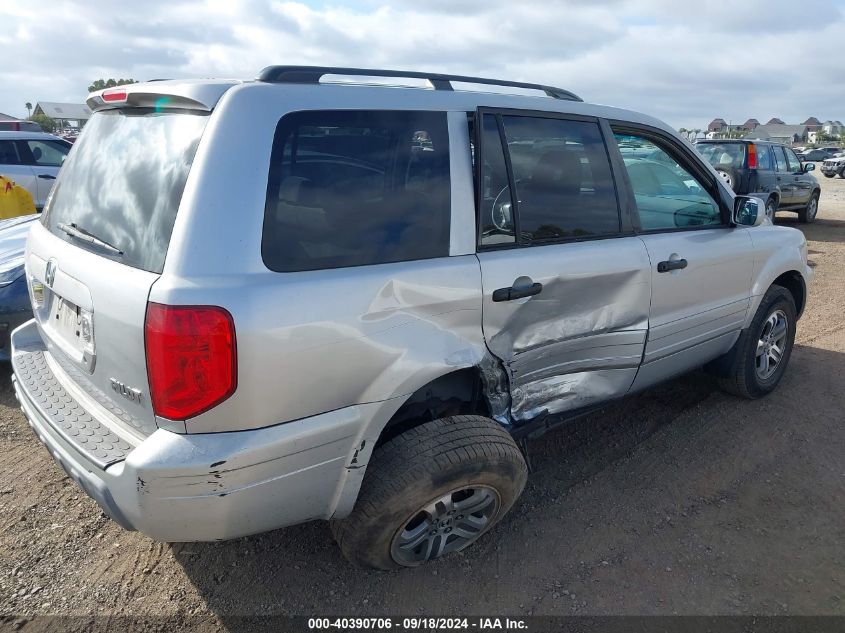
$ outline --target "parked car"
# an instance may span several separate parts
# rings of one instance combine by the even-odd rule
[[[815,161],[819,161],[823,160],[829,156],[829,152],[823,149],[809,149],[811,150],[806,150],[797,154],[799,158],[802,162]]]
[[[26,269],[35,318],[12,333],[15,393],[36,434],[69,475],[119,524],[167,542],[230,539],[315,519],[329,519],[343,553],[357,564],[378,568],[413,566],[469,546],[510,509],[526,484],[525,440],[608,402],[705,365],[730,393],[754,399],[774,391],[786,369],[812,273],[802,232],[766,222],[762,201],[732,193],[719,176],[671,127],[643,114],[587,103],[561,88],[463,77],[388,71],[284,66],[266,68],[255,81],[150,82],[91,94],[92,115],[28,239]],[[320,83],[325,75],[428,79],[431,90]],[[538,96],[453,90],[453,82],[520,87]],[[637,145],[650,157],[624,157],[619,148]]]
[[[63,139],[41,132],[28,132],[0,131],[0,174],[8,177],[30,192],[38,210],[42,209],[51,190],[60,169],[72,145]]]
[[[815,178],[807,172],[815,170],[814,163],[802,163],[793,150],[781,144],[756,140],[726,140],[708,141],[696,143],[696,149],[715,169],[726,184],[737,194],[758,196],[765,201],[767,216],[773,221],[777,211],[791,211],[798,214],[799,221],[806,223],[813,222],[817,216],[820,187]]]
[[[41,128],[39,124],[33,121],[17,120],[8,120],[4,119],[0,121],[0,131],[13,131],[17,132],[22,131],[40,132]]]
[[[841,154],[824,160],[821,166],[820,170],[825,177],[831,178],[838,174],[840,177],[845,178],[845,154]]]
[[[11,331],[20,325],[32,319],[32,311],[24,271],[24,251],[27,234],[32,223],[38,220],[39,215],[29,215],[0,221],[0,361],[10,361],[11,348],[9,343]]]

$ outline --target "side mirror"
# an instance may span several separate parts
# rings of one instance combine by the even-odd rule
[[[803,164],[803,169],[802,171],[806,173],[807,172],[814,171],[816,167],[815,163],[809,162]]]
[[[754,227],[762,225],[766,221],[765,204],[761,199],[748,196],[736,196],[734,200],[734,222],[738,225]]]

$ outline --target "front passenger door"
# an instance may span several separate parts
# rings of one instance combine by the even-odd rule
[[[614,128],[617,142],[627,147],[638,146],[649,150],[648,158],[623,157],[623,161],[638,212],[641,237],[649,253],[652,279],[652,291],[648,338],[641,367],[633,387],[640,389],[700,365],[725,352],[733,345],[744,322],[749,303],[753,262],[753,245],[745,228],[731,226],[719,201],[718,187],[709,170],[698,164],[682,145],[656,131],[633,128]]]
[[[795,196],[794,192],[795,188],[792,175],[782,146],[774,145],[772,148],[776,163],[776,184],[780,191],[780,206],[787,206],[793,204]]]
[[[784,148],[788,166],[792,180],[791,185],[793,189],[792,198],[792,204],[803,204],[808,202],[816,183],[814,178],[809,174],[804,172],[803,166],[800,160],[792,149],[788,148]]]

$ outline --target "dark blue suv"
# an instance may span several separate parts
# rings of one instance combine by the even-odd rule
[[[735,140],[704,140],[696,143],[696,149],[715,169],[723,179],[738,195],[751,195],[761,198],[766,202],[766,213],[773,221],[776,211],[791,211],[797,213],[800,221],[806,223],[813,222],[817,216],[820,187],[816,179],[809,172],[815,169],[814,163],[803,163],[792,149],[781,144],[768,141],[739,139]]]

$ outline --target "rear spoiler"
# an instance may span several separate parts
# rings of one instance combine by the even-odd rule
[[[222,96],[227,90],[241,82],[233,80],[177,81],[159,81],[131,84],[109,88],[92,93],[85,102],[93,112],[109,109],[130,107],[135,108],[173,108],[211,111]]]

